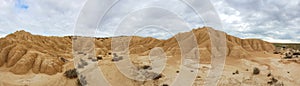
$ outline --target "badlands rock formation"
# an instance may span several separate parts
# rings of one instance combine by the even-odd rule
[[[50,37],[35,35],[29,33],[24,31],[17,31],[16,33],[10,34],[5,37],[0,39],[0,66],[3,66],[7,68],[12,72],[16,74],[24,74],[30,71],[34,73],[43,73],[51,75],[63,71],[63,65],[68,61],[72,61],[72,36],[58,37]],[[270,43],[262,40],[256,39],[241,39],[227,34],[227,54],[228,58],[250,58],[254,56],[251,52],[270,52],[274,50],[274,46]],[[180,48],[177,41],[175,37],[170,38],[166,40],[161,40],[149,37],[145,38],[136,36],[132,36],[130,43],[130,54],[147,55],[149,54],[149,50],[156,47],[162,47],[168,56],[180,57]],[[212,28],[207,27],[203,27],[205,28],[193,29],[192,31],[196,37],[197,42],[200,50],[201,62],[206,63],[210,63],[210,54],[212,53],[210,50],[210,39],[207,30]],[[108,55],[111,51],[111,42],[112,38],[96,38],[95,43],[97,55]],[[184,33],[178,33],[181,34],[186,34]]]
[[[71,37],[47,37],[35,35],[33,35],[27,32],[23,31],[17,31],[16,33],[10,34],[4,38],[1,38],[0,41],[1,54],[0,57],[0,66],[4,66],[8,68],[12,72],[16,74],[24,74],[32,70],[32,72],[37,73],[55,74],[58,72],[62,72],[62,65],[65,63],[59,58],[71,58]]]

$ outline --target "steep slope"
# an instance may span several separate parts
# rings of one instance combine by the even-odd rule
[[[4,65],[8,68],[10,68],[10,71],[17,74],[22,74],[26,73],[31,70],[31,68],[34,73],[39,73],[54,74],[62,71],[62,66],[64,62],[61,58],[70,59],[71,57],[71,37],[47,37],[35,35],[33,35],[27,32],[23,31],[18,31],[5,37],[0,40],[1,53],[0,60],[0,66]]]
[[[63,71],[63,66],[66,62],[71,61],[72,57],[72,37],[68,36],[64,37],[49,37],[34,35],[24,31],[18,31],[5,37],[0,39],[0,66],[4,66],[12,72],[16,74],[24,74],[30,71],[37,73],[44,73],[52,75]],[[131,37],[129,48],[131,54],[136,54],[141,56],[145,56],[149,54],[151,49],[158,47],[162,47],[168,56],[180,57],[180,48],[177,41],[176,37],[180,37],[183,39],[190,37],[189,32],[180,33],[173,37],[166,40],[161,40],[149,37],[146,38],[134,36]],[[227,56],[230,58],[242,58],[251,57],[250,53],[255,52],[269,52],[274,50],[274,46],[270,43],[261,40],[255,39],[241,39],[227,34]],[[194,33],[200,51],[201,59],[205,62],[209,63],[210,59],[211,49],[211,41],[207,30],[212,28],[206,27],[202,28],[194,29],[191,31]],[[97,55],[110,55],[111,51],[111,44],[112,38],[96,38],[95,43]]]

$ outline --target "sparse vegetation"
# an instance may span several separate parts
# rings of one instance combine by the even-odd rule
[[[67,62],[68,60],[62,57],[60,57],[60,60],[64,62]]]
[[[292,55],[287,53],[286,52],[284,59],[291,59],[292,57]]]
[[[168,84],[164,84],[161,86],[168,86]]]
[[[80,59],[80,62],[77,66],[77,68],[85,68],[83,67],[88,65],[88,63],[82,59]]]
[[[259,68],[255,67],[253,70],[253,74],[256,75],[258,75],[260,72]]]
[[[298,43],[273,43],[275,47],[289,48],[296,49],[300,49],[300,44]]]
[[[84,66],[88,65],[88,63],[82,59],[80,59],[81,64]]]
[[[269,77],[273,75],[271,74],[270,72],[267,76]]]
[[[90,59],[94,62],[98,61],[98,59]]]
[[[84,68],[84,66],[80,64],[79,65],[78,63],[77,68]]]
[[[82,86],[86,85],[86,81],[82,83],[81,84],[80,79],[77,79],[77,86]]]
[[[157,80],[161,78],[162,78],[162,74],[157,73],[153,72],[145,71],[143,73],[142,71],[142,76],[144,76],[144,78],[140,78],[145,80],[147,79],[156,80]]]
[[[237,70],[231,74],[234,74],[232,75],[239,74],[239,71]]]
[[[266,82],[270,85],[273,85],[279,81],[273,77],[272,77],[270,81]],[[279,86],[281,86],[280,84]],[[276,84],[276,86],[277,86],[277,85]]]
[[[123,59],[123,57],[115,57],[111,60],[114,61],[118,61]]]
[[[82,86],[82,85],[79,79],[77,79],[77,86]]]
[[[117,57],[119,56],[115,53],[113,53],[113,57]]]
[[[239,74],[239,72],[240,71],[236,70],[235,74]]]
[[[70,79],[73,79],[78,77],[77,74],[77,73],[76,69],[71,69],[67,71],[64,73],[64,76]]]
[[[81,78],[77,79],[77,85],[79,86],[83,86],[87,85],[87,81],[84,79],[87,77],[81,76]]]
[[[161,74],[160,74],[155,74],[153,80],[157,80],[163,77],[162,76]]]
[[[294,52],[293,55],[300,55],[300,53],[298,52]]]
[[[97,56],[97,60],[102,60],[103,59],[102,56]]]
[[[141,67],[146,70],[147,69],[151,70],[152,69],[151,66],[145,65]]]
[[[280,52],[276,52],[276,51],[272,54],[280,54]]]
[[[113,55],[113,57],[112,61],[118,61],[123,59],[123,57],[122,56],[118,56],[115,52]]]
[[[84,54],[84,52],[79,52],[76,54]]]

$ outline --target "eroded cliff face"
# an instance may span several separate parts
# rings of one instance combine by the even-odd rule
[[[72,58],[72,37],[68,36],[64,37],[50,37],[35,35],[29,33],[24,31],[18,31],[5,37],[0,39],[0,66],[4,66],[8,68],[12,72],[16,74],[24,74],[30,71],[37,73],[44,73],[52,75],[63,71],[62,69],[63,65],[69,60],[70,62]],[[161,47],[165,52],[169,56],[180,57],[181,49],[178,44],[178,39],[175,37],[181,37],[180,39],[190,38],[190,36],[186,34],[191,32],[187,32],[183,33],[180,33],[173,37],[169,39],[165,40],[161,40],[149,37],[145,38],[141,37],[133,36],[130,41],[130,54],[137,54],[143,56],[149,55],[150,50],[156,47]],[[275,50],[274,46],[270,43],[266,42],[262,40],[254,39],[241,39],[230,35],[226,35],[227,41],[227,54],[228,58],[232,58],[239,57],[237,58],[251,57],[250,52],[269,52]],[[201,60],[208,61],[210,60],[211,50],[211,41],[207,30],[212,28],[206,27],[192,30],[196,38],[196,42],[200,51]],[[95,38],[95,49],[97,55],[108,55],[108,53],[111,53],[111,46],[112,38]]]
[[[275,49],[274,45],[268,42],[258,39],[242,39],[229,35],[227,35],[227,45],[229,49],[228,50],[228,56],[237,57],[235,56],[243,57],[250,56],[252,55],[248,53],[251,52],[273,52]]]
[[[24,74],[31,70],[35,73],[42,73],[51,74],[49,75],[55,74],[58,72],[62,72],[62,67],[64,63],[65,62],[58,58],[67,58],[65,59],[71,58],[71,37],[47,37],[35,35],[33,35],[27,32],[23,31],[18,31],[5,37],[0,40],[1,55],[0,56],[0,66],[5,66],[10,69],[10,71],[16,74]]]

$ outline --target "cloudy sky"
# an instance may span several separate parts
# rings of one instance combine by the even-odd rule
[[[213,10],[219,15],[207,16],[208,15],[213,15],[205,12],[200,12],[200,14],[205,16],[198,16],[193,9],[184,4],[179,0],[134,0],[122,0],[113,6],[106,14],[98,25],[99,27],[96,31],[100,37],[105,36],[115,36],[114,32],[119,31],[124,32],[125,31],[131,32],[131,30],[136,30],[134,35],[146,36],[150,36],[163,39],[170,37],[179,32],[192,30],[190,29],[200,27],[211,24],[205,24],[218,19],[215,18],[220,18],[223,28],[216,28],[230,34],[242,38],[258,38],[272,42],[300,42],[300,0],[211,0],[212,7],[207,6],[208,2],[199,3],[195,3],[205,7],[209,7],[209,10]],[[59,1],[51,0],[0,0],[0,36],[2,37],[17,30],[25,30],[34,34],[50,36],[54,35],[57,36],[74,35],[74,28],[78,17],[86,1],[87,0],[63,0]],[[148,24],[156,24],[154,25],[144,26]],[[152,6],[153,8],[148,8]]]

